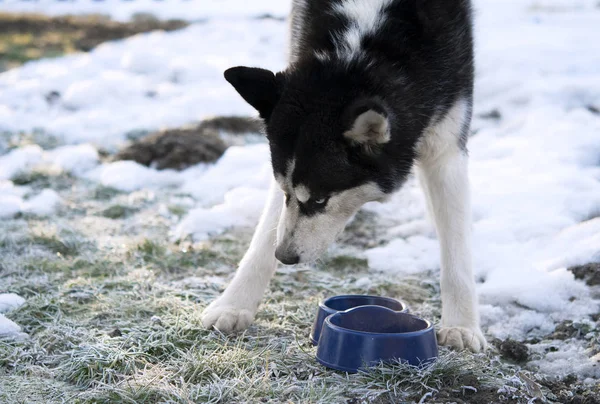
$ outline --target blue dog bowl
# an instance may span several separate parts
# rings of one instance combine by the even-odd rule
[[[332,314],[360,306],[371,305],[386,307],[395,311],[402,312],[408,312],[408,307],[403,303],[395,299],[385,297],[365,295],[341,295],[328,298],[319,303],[316,319],[314,321],[310,336],[312,344],[317,346],[325,318]]]
[[[351,373],[355,373],[358,369],[375,365],[382,361],[400,360],[412,365],[419,366],[431,363],[438,355],[438,345],[433,325],[429,322],[408,313],[398,312],[388,308],[379,306],[361,306],[328,316],[324,321],[317,351],[317,360],[326,367]]]

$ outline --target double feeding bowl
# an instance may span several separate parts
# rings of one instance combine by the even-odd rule
[[[345,295],[328,298],[320,303],[310,337],[313,344],[317,345],[317,360],[326,367],[355,374],[360,369],[375,365],[381,362],[400,361],[416,366],[421,366],[432,362],[438,356],[438,347],[434,328],[430,322],[408,313],[407,305],[397,300],[385,297],[362,295]]]

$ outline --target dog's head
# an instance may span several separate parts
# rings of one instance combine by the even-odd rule
[[[391,134],[393,118],[384,102],[376,96],[377,88],[370,83],[365,83],[366,77],[362,72],[352,72],[345,69],[334,69],[318,64],[308,67],[296,68],[276,74],[264,69],[241,67],[231,68],[225,72],[225,77],[246,101],[256,109],[265,123],[275,177],[285,195],[285,205],[279,224],[276,257],[285,264],[310,261],[322,254],[341,232],[350,218],[365,202],[381,200],[394,189],[399,178],[397,165],[389,164],[392,155]]]

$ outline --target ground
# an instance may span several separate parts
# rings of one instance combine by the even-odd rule
[[[528,364],[528,345],[509,340],[500,341],[485,354],[455,353],[442,348],[440,360],[424,372],[401,365],[387,365],[353,376],[328,370],[317,364],[308,336],[319,299],[335,294],[362,293],[401,297],[415,313],[439,321],[440,302],[437,275],[431,272],[395,278],[369,271],[367,260],[337,253],[312,266],[284,267],[275,277],[254,325],[245,333],[229,337],[201,328],[200,311],[217,296],[231,276],[251,237],[251,228],[232,230],[198,243],[188,239],[172,241],[164,237],[189,209],[189,197],[173,190],[122,192],[72,175],[41,170],[15,180],[24,187],[56,189],[63,202],[57,213],[48,218],[24,214],[0,223],[0,272],[4,290],[23,296],[27,303],[6,315],[20,325],[24,334],[0,341],[0,402],[258,402],[416,402],[420,400],[435,402],[525,402],[535,397],[557,402],[596,403],[600,389],[569,375],[563,378],[544,375]],[[362,211],[352,222],[340,243],[340,250],[365,247],[376,240],[374,214]],[[598,337],[598,324],[582,333],[571,324],[538,341],[552,345],[571,338],[591,342]]]
[[[475,239],[475,264],[483,328],[491,347],[487,353],[453,352],[441,347],[439,361],[425,370],[389,363],[352,376],[319,366],[308,337],[318,302],[326,296],[348,293],[368,293],[400,298],[414,312],[438,324],[440,315],[439,262],[435,235],[425,216],[424,201],[413,177],[387,205],[366,205],[348,226],[338,243],[318,263],[279,269],[252,326],[244,333],[228,336],[201,327],[201,310],[223,290],[247,247],[267,191],[269,176],[268,149],[256,121],[243,117],[251,112],[221,78],[223,67],[244,63],[274,68],[281,65],[285,26],[278,1],[252,4],[252,14],[222,16],[224,9],[211,3],[195,9],[196,24],[172,33],[155,32],[104,44],[89,53],[31,62],[0,75],[0,314],[0,403],[65,402],[87,403],[294,402],[345,403],[452,402],[477,403],[513,402],[600,403],[600,287],[598,283],[600,232],[600,70],[598,43],[584,32],[600,23],[598,8],[594,2],[528,1],[509,9],[489,0],[478,1],[476,105],[470,146]],[[56,11],[48,3],[40,2],[38,11]],[[203,119],[216,112],[228,117]],[[95,8],[109,7],[102,2],[92,2]]]
[[[103,15],[66,16],[50,17],[40,14],[16,14],[0,12],[0,71],[18,66],[27,61],[39,59],[45,57],[54,57],[78,51],[88,51],[103,42],[118,39],[153,30],[163,29],[168,31],[183,28],[188,24],[182,20],[159,21],[151,15],[139,14],[130,22],[116,22]]]

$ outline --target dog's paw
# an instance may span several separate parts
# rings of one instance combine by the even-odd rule
[[[484,351],[487,347],[486,341],[480,329],[476,327],[472,328],[460,327],[442,327],[437,334],[439,345],[445,345],[458,350],[468,349],[473,352],[479,352]]]
[[[235,305],[225,301],[219,298],[210,304],[204,311],[202,317],[203,326],[208,329],[212,329],[213,328],[224,333],[230,333],[245,330],[253,321],[255,316],[255,312]]]

